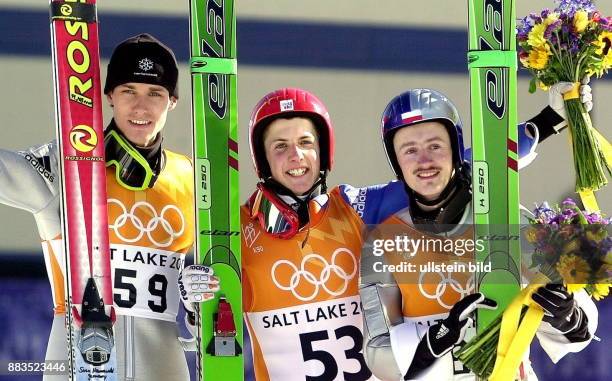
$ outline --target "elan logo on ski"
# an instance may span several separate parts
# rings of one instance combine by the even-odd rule
[[[290,111],[294,110],[293,100],[289,99],[290,100],[284,100],[280,101],[280,107],[281,111]]]

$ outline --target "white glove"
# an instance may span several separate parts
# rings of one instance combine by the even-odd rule
[[[203,302],[213,299],[215,292],[219,291],[220,287],[218,278],[214,276],[214,272],[212,268],[201,265],[190,265],[181,271],[178,278],[178,286],[181,299],[186,310],[191,313],[195,312],[195,308],[194,303]]]
[[[573,88],[573,84],[570,82],[559,82],[550,87],[549,92],[549,106],[564,119],[567,120],[567,115],[564,104],[563,94],[569,91]],[[585,76],[582,80],[579,89],[580,100],[583,104],[587,112],[591,111],[593,107],[592,96],[592,90],[589,84],[590,80],[590,76]]]
[[[187,338],[179,337],[179,341],[182,346],[184,351],[195,351],[196,347],[195,338],[196,334],[195,327],[195,303],[208,301],[214,298],[214,292],[220,290],[219,279],[213,275],[214,273],[213,269],[209,267],[200,265],[190,265],[182,270],[179,274],[178,281],[179,292],[184,307],[186,311],[185,318],[185,326],[192,336],[192,338]]]

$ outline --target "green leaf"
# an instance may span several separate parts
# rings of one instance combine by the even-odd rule
[[[537,88],[536,82],[536,78],[534,77],[531,78],[529,85],[529,93],[533,93],[532,94],[536,92],[536,86]]]

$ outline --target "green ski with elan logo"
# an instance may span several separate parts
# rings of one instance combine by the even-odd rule
[[[502,236],[509,238],[502,240],[484,240],[485,249],[476,253],[477,261],[491,263],[491,272],[478,274],[476,283],[479,291],[498,302],[499,308],[495,311],[482,310],[478,312],[477,328],[479,332],[486,328],[499,311],[503,311],[520,290],[520,239],[512,239],[519,236],[519,196],[516,73],[517,68],[515,26],[515,0],[469,0],[469,46],[468,59],[471,87],[472,142],[473,156],[473,202],[476,237]]]
[[[236,27],[234,0],[190,0],[192,111],[196,220],[197,233],[195,252],[196,262],[213,268],[222,285],[222,290],[214,300],[202,304],[197,320],[198,334],[197,380],[243,380],[243,335],[241,282],[239,178],[238,169]]]

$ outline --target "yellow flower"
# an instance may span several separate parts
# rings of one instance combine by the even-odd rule
[[[588,14],[585,10],[579,10],[575,13],[573,23],[575,30],[579,33],[583,32],[589,23]]]
[[[529,53],[528,62],[529,67],[535,69],[543,69],[547,66],[549,59],[550,54],[551,56],[550,48],[548,44],[544,43],[540,48],[536,48],[532,49]]]
[[[546,19],[544,19],[544,24],[547,26],[555,22],[559,19],[559,14],[555,12],[550,12]]]
[[[540,89],[544,91],[548,91],[550,87],[550,86],[545,85],[542,81],[538,81],[538,85]]]
[[[527,41],[529,45],[535,48],[538,48],[546,44],[546,39],[545,41],[544,34],[547,27],[546,23],[540,23],[542,24],[537,24],[533,26],[532,30],[529,32]]]
[[[583,288],[588,281],[591,269],[588,263],[584,259],[572,254],[565,254],[560,257],[559,261],[556,265],[556,270],[568,286],[568,291],[570,287],[575,288],[580,285],[579,289]]]
[[[537,228],[533,227],[528,227],[526,230],[525,234],[526,240],[530,243],[535,243],[537,240]]]
[[[601,242],[601,241],[607,237],[607,232],[605,229],[601,229],[598,231],[592,231],[590,230],[586,232],[586,238],[597,243]]]
[[[566,287],[569,293],[575,293],[585,288],[586,286],[586,284],[575,284],[571,283],[573,284],[566,284]]]
[[[608,263],[604,263],[597,272],[595,278],[596,283],[592,285],[592,296],[597,300],[603,299],[605,297],[609,294],[609,289],[612,285],[612,266]]]
[[[596,274],[595,279],[596,282],[609,284],[612,283],[612,265],[605,263],[600,267],[600,268]]]
[[[562,249],[562,253],[565,254],[571,254],[577,252],[579,252],[580,248],[580,240],[577,238],[575,238],[570,241],[566,243],[565,244]]]
[[[603,31],[594,42],[594,43],[597,48],[595,52],[596,54],[601,55],[603,60],[601,64],[602,70],[597,71],[600,73],[604,70],[612,68],[612,31]]]
[[[612,285],[608,283],[604,284],[594,284],[594,289],[592,295],[595,299],[596,300],[600,300],[609,295],[609,289]]]

